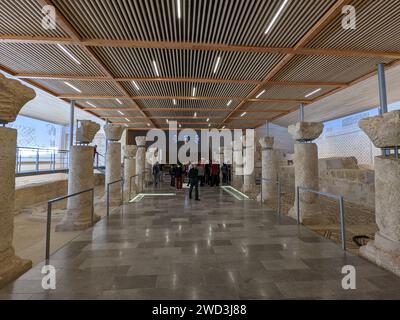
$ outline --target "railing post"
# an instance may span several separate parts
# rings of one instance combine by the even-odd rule
[[[296,191],[296,204],[297,218],[297,222],[300,226],[300,188],[301,187],[297,186]]]
[[[281,215],[281,185],[280,181],[277,182],[278,196],[278,205],[277,207],[278,215]]]
[[[40,172],[39,171],[39,162],[40,160],[39,149],[36,149],[36,173]]]
[[[261,206],[263,206],[263,186],[264,182],[263,178],[261,178]]]
[[[109,186],[111,185],[107,184],[106,197],[106,201],[107,213],[107,217],[109,217]]]
[[[49,261],[50,255],[50,242],[51,224],[52,205],[52,203],[50,202],[48,202],[47,216],[46,235],[46,263],[50,262]]]
[[[95,192],[93,187],[92,192],[92,200],[91,215],[91,224],[93,228],[94,225],[94,212],[95,202],[94,197],[95,199]]]
[[[341,229],[341,233],[342,247],[345,252],[347,248],[346,243],[345,224],[345,214],[344,197],[342,196],[340,196],[340,213]]]
[[[124,201],[124,178],[121,178],[121,204],[123,207]]]

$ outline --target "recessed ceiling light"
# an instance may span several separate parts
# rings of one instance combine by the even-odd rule
[[[86,102],[88,105],[94,108],[97,108],[95,105],[90,102]]]
[[[263,90],[263,91],[259,93],[256,97],[256,99],[260,98],[264,93],[265,95],[266,90]]]
[[[175,99],[173,99],[173,104],[176,105],[177,105],[177,100]]]
[[[118,113],[123,116],[125,116],[125,114],[118,110]]]
[[[227,126],[223,126],[222,129],[225,129],[226,127]]]
[[[286,5],[287,5],[288,1],[289,0],[284,0],[282,4],[273,18],[267,28],[265,32],[265,34],[269,33],[272,28],[274,25],[277,19],[278,19]]]
[[[245,112],[241,114],[241,117],[243,117],[248,113],[246,112]]]
[[[319,88],[311,92],[306,95],[305,94],[305,98],[307,98],[321,91],[322,89],[323,88]]]
[[[156,61],[153,60],[153,64],[155,71],[156,74],[159,78],[160,75]]]
[[[177,0],[177,9],[178,19],[181,19],[181,1],[179,0]]]
[[[233,100],[230,100],[227,104],[228,108],[233,102]]]
[[[208,124],[208,127],[211,127],[211,124]]]
[[[128,122],[132,122],[127,118],[124,119]]]
[[[80,93],[82,93],[82,91],[70,83],[68,82],[64,82],[66,85],[70,87],[74,90]]]
[[[194,113],[194,118],[198,117],[197,116],[197,112]]]
[[[179,124],[179,128],[182,128],[182,126],[183,125]]]
[[[132,82],[137,90],[141,90],[140,89],[136,81],[132,81]]]
[[[193,87],[192,94],[193,97],[197,96],[196,95],[196,87]]]
[[[214,69],[214,75],[218,70],[218,68],[220,64],[221,60],[221,56],[220,55],[217,59]]]
[[[167,125],[169,122],[169,120],[167,118],[166,121]]]
[[[116,99],[116,100],[121,106],[123,104],[121,100],[120,99]]]
[[[149,127],[152,125],[149,123],[146,125]]]
[[[67,55],[76,63],[80,65],[81,65],[81,62],[68,50],[63,46],[61,44],[57,44],[60,49]]]
[[[206,122],[209,122],[210,120],[210,118],[207,118]]]

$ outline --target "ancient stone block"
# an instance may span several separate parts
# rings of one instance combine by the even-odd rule
[[[125,128],[124,126],[120,125],[109,124],[104,127],[104,129],[106,137],[109,141],[117,141],[121,140],[123,132],[124,132]]]
[[[325,126],[321,123],[307,122],[300,122],[293,125],[289,126],[288,130],[289,134],[291,134],[294,140],[299,141],[312,141],[316,139],[322,134],[324,127]]]
[[[379,116],[363,119],[359,121],[359,126],[368,136],[376,147],[379,148],[393,147],[400,146],[400,110],[389,112]]]
[[[36,94],[34,90],[22,84],[16,80],[9,79],[0,74],[0,123],[5,123],[14,122],[17,116],[24,105],[35,98]]]
[[[78,122],[79,124],[76,133],[76,139],[77,143],[79,143],[88,144],[92,142],[95,136],[100,129],[100,125],[98,123],[91,121],[87,120],[83,120]]]

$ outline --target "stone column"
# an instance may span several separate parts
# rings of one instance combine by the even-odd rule
[[[124,199],[128,200],[129,202],[129,195],[131,192],[133,196],[137,191],[136,180],[136,178],[129,179],[132,177],[136,175],[136,160],[137,146],[135,145],[126,145],[124,149],[124,156],[125,154],[124,163]]]
[[[233,146],[233,170],[232,185],[236,188],[240,190],[243,186],[243,145],[242,141],[234,141]]]
[[[301,122],[289,127],[289,132],[297,142],[295,145],[295,184],[296,190],[298,186],[314,190],[319,191],[318,149],[317,145],[310,142],[318,138],[321,134],[324,127],[322,123],[317,123]],[[304,191],[300,193],[300,217],[302,223],[311,225],[327,223],[327,216],[323,216],[320,206],[317,195]],[[294,207],[290,210],[289,215],[294,218],[297,218],[296,197]]]
[[[254,144],[246,145],[247,141],[246,137],[244,137],[243,144],[245,149],[244,150],[244,156],[245,164],[248,162],[253,162],[253,169],[251,173],[247,172],[246,171],[244,167],[244,177],[243,181],[244,181],[242,190],[244,191],[242,192],[251,196],[255,191],[256,187],[255,180],[255,151]]]
[[[108,184],[121,179],[121,143],[118,141],[121,139],[123,132],[125,128],[120,125],[114,125],[110,124],[105,126],[105,132],[107,140],[106,166],[105,183],[105,196],[107,192],[107,186]],[[110,186],[109,191],[109,200],[111,205],[121,205],[121,183],[117,183]],[[107,201],[106,196],[105,197],[105,201]]]
[[[13,247],[13,236],[15,201],[15,177],[16,155],[17,131],[14,129],[2,127],[3,123],[14,122],[20,110],[26,103],[35,98],[36,94],[33,90],[22,85],[19,81],[7,79],[0,73],[0,288],[19,277],[32,267],[32,261],[22,259],[15,255],[15,251]]]
[[[70,160],[68,180],[68,194],[72,194],[94,188],[94,175],[93,160],[94,148],[89,146],[72,146],[70,153]],[[91,220],[92,210],[92,193],[86,193],[69,198],[67,202],[67,212],[60,224],[56,226],[56,231],[68,231],[83,230],[89,228],[92,224]],[[94,214],[94,222],[98,221],[100,218]]]
[[[376,211],[375,209],[376,220],[379,230],[375,236],[375,240],[370,242],[365,246],[360,249],[360,254],[371,261],[384,268],[400,276],[400,211],[399,207],[400,199],[400,159],[394,155],[387,156],[380,156],[375,158],[375,195]],[[400,146],[400,111],[393,111],[380,116],[364,119],[360,121],[359,125],[367,134],[377,148],[391,148]]]
[[[71,147],[70,154],[68,184],[68,194],[73,194],[94,188],[94,148],[86,145],[76,145]],[[83,230],[92,226],[92,193],[86,193],[67,199],[67,211],[60,224],[56,226],[56,231],[68,231]],[[90,121],[79,121],[76,133],[77,144],[87,144],[91,143],[97,133],[101,129],[97,123]],[[93,210],[93,222],[100,220],[99,216],[95,215]]]
[[[265,203],[271,206],[276,206],[277,200],[277,184],[274,182],[278,180],[278,160],[274,150],[273,149],[274,141],[274,137],[265,137],[258,140],[262,148],[262,182],[261,180],[262,188],[262,196],[259,196],[260,202],[262,198],[263,203]]]
[[[12,245],[13,239],[14,210],[15,202],[15,174],[16,150],[17,130],[0,127],[0,288],[9,282],[17,278],[32,267],[32,261],[24,260],[16,256]]]
[[[144,190],[144,183],[145,179],[144,172],[145,174],[146,156],[146,137],[142,136],[140,137],[136,137],[137,152],[136,159],[136,174],[140,176],[137,177],[136,183],[138,192],[143,192]]]

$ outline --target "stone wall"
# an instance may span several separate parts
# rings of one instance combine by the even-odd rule
[[[354,169],[332,168],[333,165],[325,166],[325,158],[320,163],[319,181],[320,183],[320,191],[336,194],[343,194],[345,197],[345,201],[364,207],[373,211],[375,210],[375,175],[373,170],[363,169]],[[283,191],[294,194],[295,190],[294,181],[294,166],[281,166],[279,170],[280,181],[282,182]],[[345,159],[346,166],[355,167],[352,163]],[[333,161],[330,158],[330,163],[337,164],[337,160]]]
[[[15,201],[15,214],[19,214],[22,209],[44,202],[47,202],[48,200],[63,196],[67,194],[68,186],[68,182],[67,178],[43,183],[34,183],[19,187],[16,188]],[[104,185],[104,174],[95,174],[95,186]]]
[[[335,194],[342,194],[345,196],[345,200],[372,210],[375,210],[375,194],[374,171],[365,169],[331,169],[320,172],[320,191],[329,192]]]

